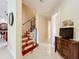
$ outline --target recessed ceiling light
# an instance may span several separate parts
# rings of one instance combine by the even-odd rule
[[[43,0],[40,0],[40,2],[43,2]]]

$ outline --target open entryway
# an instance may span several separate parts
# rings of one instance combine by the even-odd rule
[[[8,45],[8,1],[6,0],[0,0],[0,59],[12,59],[11,56],[10,52],[9,54]]]
[[[6,46],[7,46],[8,38],[8,2],[5,0],[6,1],[2,0],[4,1],[0,0],[0,48]]]
[[[32,1],[32,2],[29,0],[22,0],[22,53],[23,59],[49,59],[47,58],[54,59],[52,58],[57,59],[63,59],[57,52],[56,54],[54,50],[55,50],[54,46],[55,48],[55,37],[57,33],[57,28],[56,26],[58,14],[55,12],[51,14],[50,15],[51,11],[48,10],[47,6],[46,9],[43,9],[45,6],[43,6],[48,4],[46,2],[42,4],[39,3],[43,3],[41,1],[37,1],[37,3],[38,4],[34,5],[32,4],[36,2],[36,1]],[[53,8],[51,6],[50,10]],[[42,6],[39,6],[40,5]],[[46,13],[48,14],[45,14]]]

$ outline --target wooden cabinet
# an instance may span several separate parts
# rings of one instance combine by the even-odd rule
[[[58,51],[60,55],[64,57],[64,59],[79,59],[79,42],[78,42],[71,40],[64,39],[56,37],[55,44],[55,51]]]
[[[79,42],[75,42],[71,45],[70,49],[71,47],[70,53],[71,51],[70,58],[73,59],[79,59]]]

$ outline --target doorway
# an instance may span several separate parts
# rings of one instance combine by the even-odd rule
[[[0,0],[1,4],[0,2],[0,47],[6,46],[7,45],[8,37],[8,2],[5,0]]]
[[[55,36],[59,35],[58,34],[57,30],[59,29],[57,28],[58,20],[57,22],[58,13],[57,13],[51,17],[51,41],[52,47],[55,47]]]

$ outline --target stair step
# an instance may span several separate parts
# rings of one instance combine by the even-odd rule
[[[23,41],[22,39],[22,54],[23,56],[29,52],[31,52],[34,48],[38,46],[35,42],[31,37],[31,32],[30,31],[26,31],[26,32],[22,37]]]
[[[30,45],[34,45],[34,42],[30,42],[30,43],[27,44],[27,43],[24,45],[22,45],[23,50],[24,48],[29,46]]]
[[[22,43],[27,42],[33,39],[28,39],[26,40],[22,40]]]
[[[22,38],[30,37],[31,36],[23,35]]]
[[[33,46],[30,48],[26,50],[22,51],[22,54],[23,56],[29,52],[30,52],[38,46],[39,45],[34,45],[36,46]]]
[[[32,44],[22,49],[22,51],[28,50],[30,48],[34,46]]]
[[[26,38],[22,38],[22,40],[28,40],[28,37],[24,37]]]

